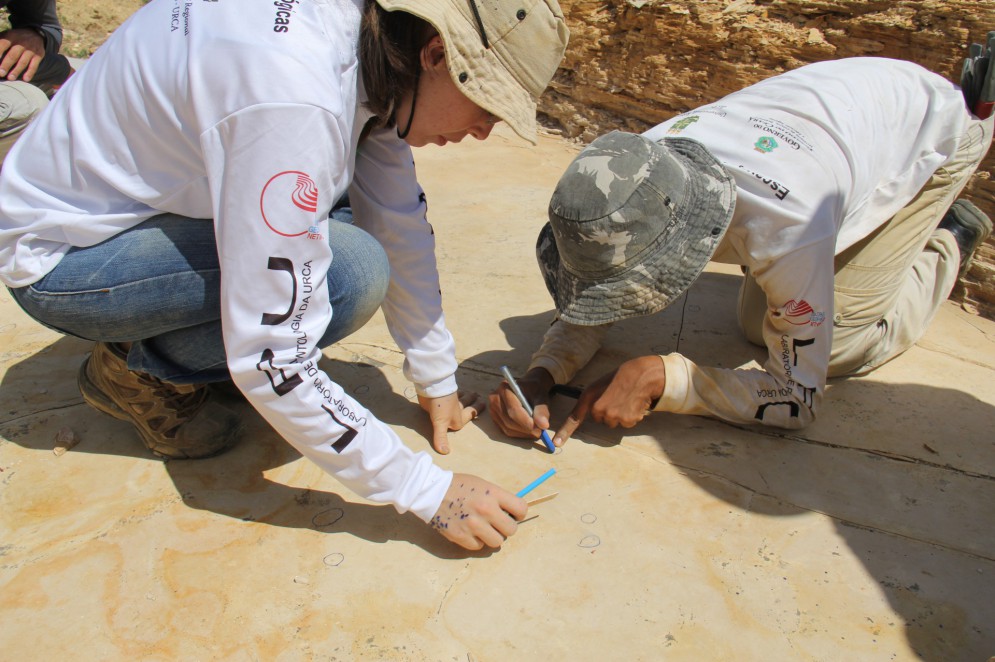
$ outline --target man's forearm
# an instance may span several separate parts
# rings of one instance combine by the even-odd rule
[[[529,369],[543,368],[551,375],[555,383],[562,384],[569,382],[590,360],[601,346],[604,338],[611,325],[587,326],[572,325],[557,319],[545,334],[542,344],[532,357]]]

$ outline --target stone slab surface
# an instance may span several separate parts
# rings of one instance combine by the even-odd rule
[[[74,375],[90,344],[59,336],[30,321],[4,291],[0,296],[0,658],[12,660],[448,660],[470,662],[520,660],[987,660],[995,650],[995,324],[947,304],[920,345],[870,376],[832,382],[820,420],[806,430],[790,433],[740,428],[708,419],[659,414],[626,432],[589,424],[555,456],[535,444],[505,439],[486,416],[453,436],[453,453],[437,460],[449,469],[478,473],[515,491],[552,466],[559,472],[534,494],[556,491],[499,551],[468,553],[452,546],[414,517],[358,499],[300,456],[249,410],[243,444],[217,459],[162,463],[146,452],[128,425],[101,415],[81,402]],[[534,245],[550,192],[576,147],[551,137],[532,149],[501,130],[487,142],[418,150],[416,157],[435,228],[448,322],[457,339],[461,387],[486,394],[498,383],[501,364],[521,373],[553,312],[534,261]],[[641,354],[679,350],[699,360],[736,368],[763,359],[763,352],[741,339],[734,324],[738,271],[714,264],[678,307],[614,328],[603,351],[576,381],[586,384],[618,361]],[[397,431],[408,446],[429,451],[428,424],[401,372],[402,359],[378,317],[353,337],[326,352],[323,368]],[[81,442],[62,456],[54,455],[55,436],[69,426]],[[571,401],[558,398],[555,414],[565,416]]]

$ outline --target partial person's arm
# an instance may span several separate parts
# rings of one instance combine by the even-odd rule
[[[7,5],[12,28],[0,33],[0,78],[8,80],[22,80],[28,83],[33,79],[45,56],[57,54],[61,46],[62,30],[56,13],[55,0],[14,0]]]
[[[529,371],[538,368],[545,369],[552,377],[555,384],[567,384],[587,364],[602,345],[605,337],[612,324],[592,326],[580,326],[567,323],[557,318],[545,333],[541,346],[533,355],[529,367]]]
[[[392,129],[373,130],[360,146],[356,159],[356,171],[349,193],[355,224],[372,234],[384,248],[390,261],[391,277],[383,308],[389,331],[405,356],[403,372],[420,393],[434,398],[457,391],[455,345],[444,319],[436,260],[434,231],[426,218],[427,207],[424,194],[416,179],[412,153],[407,144],[397,138]]]
[[[474,394],[460,396],[457,391],[455,345],[444,319],[436,260],[434,232],[426,219],[427,207],[422,189],[417,183],[411,149],[392,129],[373,130],[360,146],[356,159],[356,169],[349,196],[356,225],[368,231],[380,242],[388,256],[391,272],[390,282],[382,307],[390,333],[405,355],[403,374],[415,384],[419,403],[428,414],[433,428],[432,446],[440,453],[449,453],[448,430],[459,430],[483,409],[485,403]],[[467,548],[499,547],[503,539],[513,534],[528,510],[524,501],[498,486],[472,475],[455,474],[445,495],[430,524],[448,539]]]
[[[833,245],[829,239],[801,248],[753,273],[767,295],[769,307],[764,322],[763,335],[770,354],[762,369],[727,369],[701,366],[678,352],[663,356],[643,356],[625,362],[614,371],[601,377],[585,389],[572,412],[556,432],[554,443],[559,447],[589,418],[612,427],[633,427],[645,417],[650,409],[685,414],[708,415],[738,424],[758,424],[786,428],[802,428],[813,421],[825,388],[832,339],[833,295]]]
[[[762,369],[725,369],[700,366],[686,357],[675,353],[663,357],[666,373],[665,388],[655,410],[679,413],[709,415],[739,424],[761,424],[784,428],[802,428],[813,421],[823,396],[828,370],[833,332],[833,244],[828,239],[799,249],[752,273],[768,298],[768,308],[763,327],[763,334],[769,355]]]
[[[459,430],[483,409],[485,403],[473,393],[461,398],[457,394],[455,343],[445,323],[435,251],[435,233],[426,218],[427,206],[424,193],[417,181],[411,148],[391,129],[373,130],[359,147],[354,178],[349,194],[356,225],[368,231],[381,243],[389,258],[391,274],[388,290],[382,306],[389,332],[404,354],[403,373],[415,385],[421,407],[429,414],[433,427],[433,447],[441,453],[449,453],[448,430]]]
[[[393,504],[399,512],[411,511],[430,523],[451,486],[452,474],[436,466],[426,453],[408,450],[393,431],[347,393],[318,366],[322,355],[317,344],[332,315],[325,278],[333,257],[327,241],[329,208],[345,189],[343,164],[348,146],[333,115],[315,107],[275,104],[250,108],[230,116],[201,136],[214,205],[215,226],[222,273],[222,326],[229,368],[237,385],[263,417],[300,452],[359,495],[374,501]]]
[[[61,47],[63,32],[57,13],[55,0],[13,0],[7,4],[7,8],[12,29],[36,29],[44,33],[44,55],[52,55],[58,53]]]

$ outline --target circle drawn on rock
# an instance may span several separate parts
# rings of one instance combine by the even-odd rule
[[[365,385],[360,385],[355,388],[354,391],[355,394],[364,394],[370,391],[369,386]]]
[[[581,521],[588,524],[592,524],[598,520],[597,516],[592,513],[586,513],[580,516]]]
[[[344,555],[340,553],[333,553],[326,555],[323,559],[323,563],[328,566],[332,567],[336,567],[340,565],[344,560]]]
[[[325,528],[333,525],[341,519],[344,515],[344,511],[340,508],[331,508],[331,509],[320,512],[312,518],[312,524],[318,528]]]
[[[286,237],[302,236],[312,231],[318,203],[318,189],[312,178],[306,173],[299,171],[284,171],[273,176],[264,186],[260,195],[260,210],[264,221],[269,229],[279,235]]]
[[[591,534],[586,536],[582,538],[578,544],[579,547],[584,548],[591,548],[598,547],[601,543],[600,538],[596,535]]]

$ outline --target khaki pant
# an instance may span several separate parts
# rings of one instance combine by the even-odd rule
[[[936,227],[959,195],[987,152],[992,140],[994,116],[984,121],[971,118],[958,150],[933,175],[911,202],[880,228],[835,258],[834,330],[829,372],[830,377],[865,373],[878,367],[908,349],[921,337],[957,281],[961,254],[952,234]],[[754,279],[747,273],[739,296],[739,322],[750,342],[763,346],[762,324],[767,308],[766,296]]]
[[[1,163],[21,133],[31,121],[48,104],[48,97],[44,92],[33,84],[20,81],[1,81],[0,86],[0,161]]]

